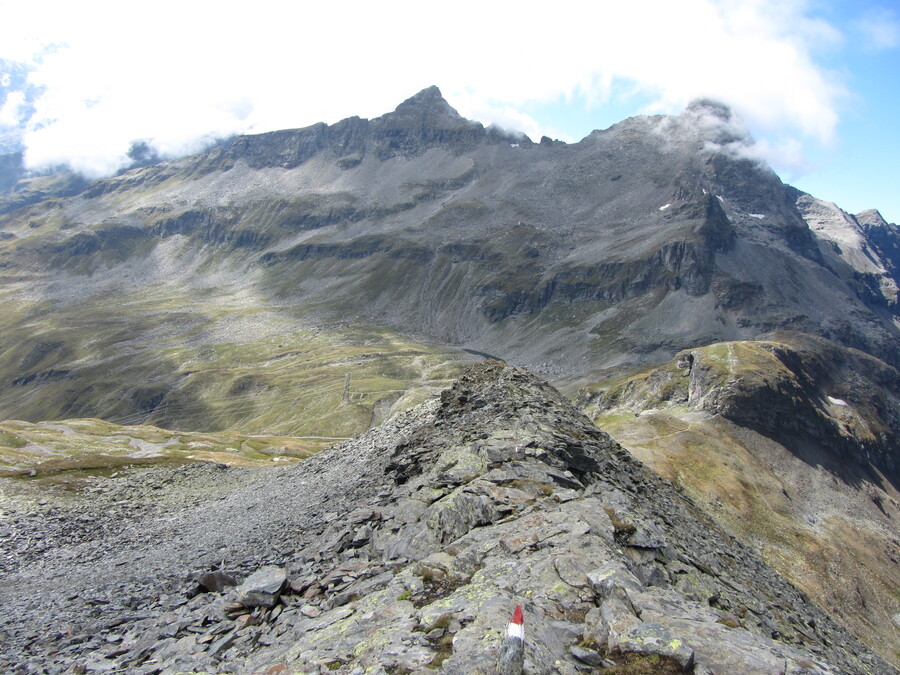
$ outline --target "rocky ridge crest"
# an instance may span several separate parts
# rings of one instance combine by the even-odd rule
[[[66,670],[143,673],[208,672],[402,672],[493,673],[503,629],[515,603],[525,607],[527,673],[574,673],[646,659],[675,673],[895,673],[755,555],[712,522],[668,482],[647,469],[584,417],[556,390],[522,370],[490,361],[479,365],[436,400],[401,415],[353,441],[335,447],[293,467],[262,473],[200,465],[160,479],[162,492],[189,488],[198,476],[226,472],[232,487],[160,513],[141,512],[96,540],[50,542],[42,557],[10,569],[0,590],[4,611],[0,624],[0,667],[23,673]],[[136,477],[108,490],[139,490]]]

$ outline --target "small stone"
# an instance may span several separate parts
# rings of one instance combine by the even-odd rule
[[[216,570],[199,576],[198,583],[210,592],[221,593],[229,587],[237,586],[236,580],[230,575],[220,570]]]
[[[320,595],[322,591],[321,587],[317,584],[314,584],[307,589],[301,596],[305,599],[310,599]]]
[[[603,667],[604,659],[595,651],[574,645],[570,649],[573,656],[578,660],[590,666],[597,667]]]
[[[238,629],[240,629],[257,623],[257,617],[251,614],[245,614],[238,617],[235,621]]]
[[[296,578],[290,579],[288,583],[291,590],[295,593],[302,593],[304,592],[313,585],[313,579],[309,577],[304,577],[302,578]]]
[[[305,605],[299,609],[302,614],[309,618],[315,618],[321,615],[322,611],[318,607],[311,605]]]
[[[237,636],[235,631],[234,631],[214,642],[207,652],[210,657],[215,658],[219,658],[233,643]]]

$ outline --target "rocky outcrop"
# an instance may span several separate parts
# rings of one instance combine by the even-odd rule
[[[817,461],[825,461],[836,473],[846,472],[847,477],[871,464],[896,484],[900,481],[900,459],[894,439],[900,434],[900,376],[896,369],[876,359],[838,346],[822,338],[778,333],[766,341],[724,343],[681,352],[671,364],[651,372],[646,379],[636,379],[595,396],[598,409],[626,406],[637,412],[665,405],[681,404],[716,415],[763,434],[795,450],[798,455],[814,454]]]
[[[888,223],[877,210],[872,209],[858,213],[855,217],[857,222],[863,229],[871,245],[877,252],[879,258],[891,273],[895,281],[899,284],[900,272],[900,233],[896,224]]]
[[[871,306],[887,308],[896,313],[898,306],[898,286],[900,279],[897,266],[900,261],[900,237],[897,232],[897,228],[886,223],[877,211],[867,211],[855,216],[848,214],[834,204],[818,199],[797,190],[791,189],[798,208],[819,241],[819,247],[826,265],[852,288],[861,300]]]
[[[357,439],[324,452],[292,468],[245,475],[236,469],[222,470],[232,486],[190,505],[128,522],[90,542],[48,542],[43,556],[11,566],[2,584],[0,666],[24,673],[65,670],[149,673],[176,672],[399,672],[494,673],[511,610],[519,603],[524,609],[526,673],[573,673],[619,664],[701,673],[895,673],[745,547],[717,527],[669,483],[648,470],[579,413],[555,390],[520,369],[486,361],[432,402],[401,415]],[[242,588],[202,593],[196,579],[220,566],[245,580]],[[155,502],[189,488],[193,468],[166,481]],[[250,590],[267,592],[263,603]]]

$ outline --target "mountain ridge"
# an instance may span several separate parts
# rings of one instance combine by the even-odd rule
[[[256,252],[265,272],[265,292],[323,307],[333,300],[342,306],[333,315],[385,316],[397,329],[403,322],[380,307],[371,293],[410,283],[373,269],[385,257],[427,273],[416,280],[433,300],[404,308],[424,334],[535,363],[551,358],[556,345],[518,356],[492,328],[505,320],[521,325],[549,305],[634,301],[654,302],[646,293],[661,292],[674,302],[724,324],[717,335],[684,335],[671,347],[643,339],[641,329],[625,330],[635,352],[671,351],[708,338],[752,337],[741,323],[758,324],[757,333],[796,322],[896,363],[899,339],[893,324],[869,313],[870,296],[820,273],[823,261],[814,235],[772,171],[727,149],[709,150],[703,129],[695,131],[696,110],[680,118],[635,118],[571,145],[509,143],[509,137],[453,115],[447,138],[439,125],[422,137],[423,108],[441,120],[448,107],[433,89],[408,107],[420,111],[408,119],[401,110],[370,121],[351,118],[336,124],[237,139],[196,158],[140,169],[100,183],[77,199],[85,205],[178,183],[165,202],[103,219],[107,224],[59,243],[71,265],[103,246],[120,259],[183,234],[231,248],[245,266]],[[783,259],[776,264],[801,270],[805,296],[823,283],[844,307],[833,315],[807,316],[808,303],[795,304],[752,278],[742,261],[760,257],[760,246]],[[470,306],[444,300],[444,289],[427,280],[436,273],[446,280],[460,264],[468,268]],[[310,252],[333,282],[325,297],[298,273],[295,257],[308,261]],[[740,312],[741,296],[754,287],[786,310],[764,319],[767,303]],[[365,281],[368,291],[343,276],[341,258],[362,261],[347,273]],[[481,258],[498,255],[509,260],[498,283],[496,265],[485,266]],[[493,248],[472,226],[497,232]],[[622,333],[613,326],[584,326],[602,335]],[[738,248],[725,252],[729,228],[735,231]],[[79,229],[80,206],[72,203],[73,229]],[[644,266],[651,272],[641,284],[631,281]],[[598,341],[587,334],[574,339],[585,347]],[[539,325],[532,344],[548,341]],[[332,144],[326,131],[340,128],[339,138]],[[272,166],[255,169],[258,154]],[[605,186],[592,178],[607,171]],[[710,293],[723,295],[724,305],[708,297]],[[324,192],[309,182],[323,179]],[[442,249],[436,234],[453,247]],[[810,262],[797,266],[794,254]],[[385,163],[384,152],[398,164]]]
[[[14,570],[4,587],[3,646],[2,658],[30,667],[77,667],[158,671],[186,669],[255,671],[277,668],[306,671],[322,666],[337,672],[439,669],[451,673],[493,673],[504,619],[516,601],[525,604],[527,629],[526,665],[535,672],[575,673],[594,663],[653,658],[695,672],[799,672],[894,672],[743,546],[723,532],[666,481],[642,466],[548,385],[519,369],[484,361],[435,399],[354,440],[289,468],[252,474],[210,465],[137,481],[121,480],[108,484],[113,502],[129,492],[142,504],[141,483],[163,484],[157,494],[170,501],[196,481],[204,488],[194,506],[173,506],[157,516],[141,507],[110,533],[75,545],[51,540],[49,554]],[[240,579],[261,567],[270,575],[283,568],[290,581],[276,605],[230,592],[196,593],[196,578],[216,564]],[[209,513],[224,509],[235,515],[210,530]],[[192,536],[174,540],[168,534],[173,527]],[[69,634],[49,626],[68,624]],[[52,593],[60,582],[69,590]]]

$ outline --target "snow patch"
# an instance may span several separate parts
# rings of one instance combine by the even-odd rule
[[[717,199],[724,203],[724,201],[725,201],[723,197],[719,195],[716,195]]]
[[[841,399],[833,397],[829,395],[827,398],[831,404],[839,406],[848,406],[847,402]]]
[[[671,203],[668,203],[658,208],[661,211],[663,211],[671,207]]]
[[[748,214],[749,217],[759,219],[764,219],[766,216],[763,214]]]

